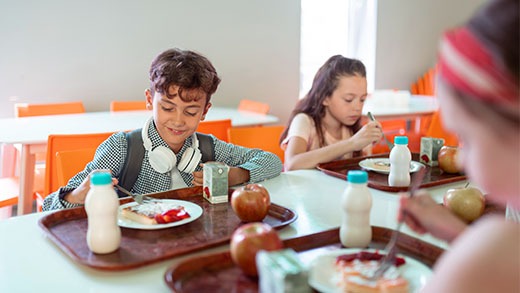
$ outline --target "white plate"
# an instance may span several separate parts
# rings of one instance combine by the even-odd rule
[[[336,257],[345,254],[352,254],[361,251],[361,249],[341,249],[329,253],[323,254],[315,258],[310,265],[309,276],[309,283],[311,287],[321,292],[327,293],[331,292],[338,293],[342,291],[338,284],[339,278],[339,273],[336,269]],[[410,292],[414,293],[420,291],[432,274],[431,269],[424,264],[412,258],[401,255],[398,256],[405,258],[406,263],[398,268],[401,276],[408,280],[410,287]],[[364,251],[375,252],[375,249],[364,249]]]
[[[202,208],[198,205],[188,201],[178,200],[171,200],[166,199],[158,201],[166,202],[169,204],[173,204],[183,206],[190,216],[190,217],[182,220],[170,223],[164,224],[157,224],[149,225],[138,223],[126,218],[121,215],[121,211],[123,208],[137,205],[137,202],[131,202],[120,206],[118,212],[118,225],[122,227],[129,228],[137,229],[152,230],[168,228],[183,225],[191,222],[195,220],[201,216],[203,212]]]
[[[390,163],[389,158],[372,158],[370,159],[366,159],[359,162],[359,166],[367,170],[376,172],[384,174],[389,174],[390,168]],[[423,167],[425,167],[423,164],[416,161],[411,161],[410,168],[410,173],[416,172]]]

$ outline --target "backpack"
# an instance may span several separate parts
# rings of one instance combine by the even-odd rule
[[[126,133],[127,145],[127,153],[121,174],[118,179],[119,181],[119,185],[128,190],[132,189],[139,174],[145,151],[141,133],[141,129],[137,129],[130,132]],[[200,133],[196,133],[199,143],[199,149],[202,155],[202,162],[214,161],[214,147],[212,138],[208,135]]]

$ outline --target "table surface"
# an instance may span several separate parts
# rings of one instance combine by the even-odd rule
[[[411,95],[408,99],[404,99],[397,101],[391,98],[387,99],[381,98],[368,98],[365,102],[363,112],[365,115],[370,112],[379,120],[386,120],[399,118],[402,119],[414,118],[431,114],[438,109],[438,103],[437,98],[433,96]]]
[[[112,132],[129,130],[141,128],[149,117],[152,115],[152,111],[138,111],[102,112],[89,112],[78,114],[74,114],[43,116],[38,116],[19,118],[6,118],[0,119],[0,142],[5,143],[20,143],[24,144],[31,143],[46,143],[49,134],[68,134]],[[251,112],[239,111],[234,108],[216,107],[212,107],[206,116],[206,121],[225,119],[231,118],[233,126],[246,126],[275,123],[280,120],[275,116],[259,114]]]
[[[169,267],[187,258],[203,254],[222,251],[230,247],[225,245],[175,258],[132,270],[117,272],[99,271],[76,263],[47,238],[38,225],[38,219],[50,212],[27,215],[0,221],[0,292],[67,292],[71,291],[82,292],[170,292],[162,277]],[[316,170],[297,170],[283,173],[276,178],[262,182],[271,194],[272,202],[294,210],[298,215],[298,219],[290,225],[280,230],[280,236],[284,239],[318,232],[339,226],[342,212],[339,203],[343,191],[347,185],[346,181],[330,176]],[[395,229],[398,198],[397,194],[371,189],[373,204],[371,215],[371,224]],[[437,202],[441,202],[444,192],[449,188],[464,186],[464,181],[428,189]],[[448,245],[430,236],[418,236],[403,226],[402,231],[406,233],[444,248]]]

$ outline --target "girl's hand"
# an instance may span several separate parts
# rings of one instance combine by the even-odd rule
[[[414,231],[420,234],[429,233],[436,237],[444,240],[450,242],[453,240],[465,229],[466,225],[463,221],[458,218],[447,208],[442,205],[435,202],[425,190],[420,190],[415,197],[409,198],[407,194],[401,194],[399,211],[398,216],[398,221],[403,221]]]
[[[381,124],[377,121],[370,121],[365,125],[356,133],[350,138],[354,144],[356,152],[357,151],[361,150],[367,146],[378,141],[382,138],[383,134]]]

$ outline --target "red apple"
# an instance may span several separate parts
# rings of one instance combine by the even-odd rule
[[[238,217],[244,222],[255,222],[262,221],[267,215],[270,204],[270,197],[266,188],[259,184],[248,184],[237,189],[232,193],[231,200],[231,204],[232,208]]]
[[[449,146],[444,146],[439,150],[438,154],[438,158],[439,168],[443,171],[447,173],[459,173],[462,171],[458,164],[457,158],[458,154],[458,149],[457,147]]]
[[[261,250],[271,251],[278,250],[283,248],[283,244],[277,233],[269,224],[258,222],[244,224],[235,230],[231,237],[230,248],[232,260],[246,275],[254,277],[258,275],[256,263],[256,253]]]
[[[458,216],[458,217],[467,222],[471,222],[475,220],[483,214],[485,207],[485,199],[482,193],[479,189],[471,187],[460,188],[450,189],[445,193],[444,198],[443,204],[447,207]]]

